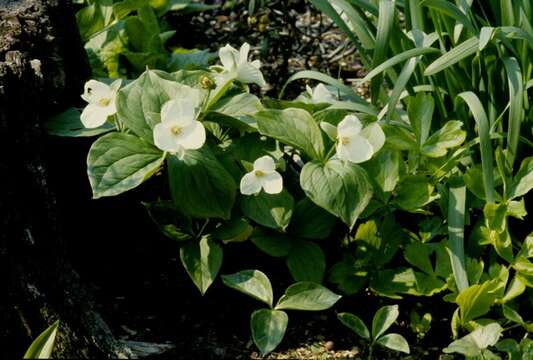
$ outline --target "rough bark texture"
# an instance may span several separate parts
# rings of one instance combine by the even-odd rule
[[[12,1],[0,0],[0,240],[0,282],[6,291],[0,298],[1,329],[0,340],[17,344],[3,347],[0,353],[12,359],[22,357],[20,353],[5,354],[5,349],[24,347],[57,318],[61,321],[55,355],[62,358],[95,358],[110,357],[121,358],[134,357],[129,347],[116,340],[105,323],[96,311],[91,296],[67,260],[55,198],[49,186],[46,163],[42,157],[44,140],[43,122],[49,113],[78,101],[84,82],[91,73],[79,36],[70,2],[55,0],[30,0]]]

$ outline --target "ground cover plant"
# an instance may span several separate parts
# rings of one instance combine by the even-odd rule
[[[74,108],[50,120],[48,131],[55,136],[97,136],[87,156],[87,172],[94,198],[116,196],[140,186],[155,184],[156,197],[142,200],[149,217],[179,248],[180,260],[199,292],[209,297],[209,289],[216,280],[267,305],[251,314],[250,335],[263,356],[277,348],[290,324],[287,310],[322,311],[355,297],[379,298],[387,304],[371,320],[364,309],[354,314],[339,312],[339,321],[366,341],[363,357],[374,358],[388,349],[410,354],[415,343],[431,335],[436,303],[451,311],[440,351],[474,359],[533,359],[531,310],[533,279],[533,233],[528,221],[530,191],[533,187],[532,118],[530,106],[533,38],[533,6],[527,1],[454,1],[433,0],[377,1],[313,0],[309,1],[332,19],[353,44],[367,73],[356,82],[369,85],[368,97],[362,97],[340,78],[313,71],[300,71],[287,79],[287,85],[304,78],[318,81],[293,99],[257,96],[267,82],[247,43],[222,46],[216,55],[177,69],[161,59],[169,59],[159,29],[150,36],[158,46],[135,50],[145,55],[134,57],[129,49],[116,53],[113,73],[94,63],[95,79],[87,82],[82,97],[86,104],[81,111]],[[227,252],[239,252],[244,243],[253,243],[258,252],[283,259],[292,279],[283,279],[285,291],[276,304],[268,273],[250,268],[218,277]],[[111,14],[102,27],[153,20],[157,12],[148,2],[90,3],[96,13]],[[422,315],[412,308],[408,318],[415,337],[386,332],[412,298],[422,305]],[[131,31],[128,40],[133,44],[140,39]],[[372,321],[372,332],[359,317]],[[82,35],[91,27],[80,21]],[[130,61],[121,72],[121,57]],[[92,55],[91,39],[85,46]]]

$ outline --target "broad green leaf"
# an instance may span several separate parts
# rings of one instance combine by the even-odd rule
[[[246,220],[242,218],[235,218],[226,223],[223,224],[215,229],[213,236],[221,240],[224,244],[234,242],[241,242],[245,241],[249,238],[253,231],[253,227]]]
[[[266,304],[270,307],[272,307],[273,301],[273,293],[271,284],[267,276],[262,272],[258,270],[245,270],[229,275],[222,275],[222,281],[227,286],[243,293]]]
[[[390,333],[382,336],[376,340],[376,343],[389,349],[409,354],[410,350],[407,340],[402,336],[398,334],[394,333]]]
[[[481,326],[471,333],[460,339],[453,342],[447,347],[443,349],[443,353],[458,353],[472,357],[481,355],[482,351],[486,349],[490,346],[494,346],[497,342],[503,330],[501,326],[497,323],[491,323],[485,326]]]
[[[243,196],[241,200],[241,209],[244,215],[258,223],[269,228],[285,230],[289,224],[293,212],[294,204],[294,200],[288,191],[284,189],[280,194],[268,194],[262,190],[258,195]]]
[[[235,198],[237,186],[233,178],[205,145],[202,149],[187,151],[182,160],[173,155],[167,157],[169,181],[172,198],[177,208],[183,213],[191,217],[208,218],[215,217],[229,219]]]
[[[313,159],[323,159],[325,152],[321,131],[318,125],[311,115],[305,110],[293,108],[282,110],[267,110],[259,112],[255,115],[260,133],[274,138],[285,144],[293,146],[301,150]]]
[[[317,311],[326,310],[335,304],[341,297],[321,285],[310,282],[299,282],[292,285],[287,288],[284,295],[279,299],[275,309],[280,310],[286,309],[291,310]]]
[[[400,152],[398,151],[386,149],[381,149],[371,160],[366,162],[362,165],[368,173],[370,179],[377,184],[382,192],[391,192],[395,189],[399,179],[400,165],[401,161]]]
[[[379,309],[376,313],[373,318],[372,325],[372,338],[375,340],[379,339],[381,335],[385,333],[391,325],[395,322],[399,315],[399,309],[398,305],[392,305],[388,306],[385,306]]]
[[[404,128],[398,126],[385,124],[381,125],[386,137],[386,145],[395,150],[413,150],[417,148],[416,140],[414,134],[410,132]]]
[[[479,45],[479,40],[475,35],[467,40],[456,46],[438,58],[434,61],[425,69],[424,74],[426,76],[430,76],[450,67],[460,61],[472,55],[478,51]]]
[[[370,339],[370,334],[368,328],[360,318],[353,314],[344,312],[346,313],[339,313],[337,316],[341,323],[350,329],[358,335],[364,339]]]
[[[372,196],[372,187],[365,171],[359,166],[338,160],[330,160],[325,164],[314,161],[305,164],[300,175],[300,184],[305,193],[314,203],[340,218],[345,223],[350,227],[353,227],[357,219],[369,203]]]
[[[215,241],[211,240],[208,236],[204,236],[199,242],[192,241],[187,243],[180,248],[180,255],[181,261],[191,279],[201,293],[203,296],[207,290],[215,279],[221,267],[223,259],[223,250]]]
[[[503,304],[502,308],[502,312],[505,318],[508,320],[518,324],[523,325],[525,324],[524,320],[520,314],[515,310],[509,306]]]
[[[487,313],[494,302],[496,297],[491,291],[491,285],[488,281],[482,284],[475,284],[461,291],[455,300],[460,309],[460,316],[462,324],[466,324],[468,321],[473,320]]]
[[[211,108],[209,110],[229,116],[238,119],[249,127],[253,128],[257,126],[256,124],[251,122],[247,117],[255,115],[258,112],[263,109],[263,107],[259,99],[254,95],[248,93],[245,93],[225,98],[219,101]]]
[[[533,187],[533,157],[528,157],[523,160],[519,169],[516,175],[513,180],[512,185],[510,188],[508,196],[512,199],[522,196],[528,193]]]
[[[289,228],[289,232],[299,237],[313,239],[323,239],[329,236],[337,220],[329,213],[320,207],[319,207],[306,197],[305,197],[296,204]]]
[[[265,356],[276,348],[280,344],[284,337],[288,322],[288,315],[282,311],[266,309],[261,309],[254,312],[251,317],[251,329],[254,342],[261,352],[262,355]]]
[[[98,198],[106,196],[114,196],[136,187],[156,173],[162,164],[165,155],[157,148],[133,135],[122,133],[112,133],[103,136],[96,140],[92,145],[87,158],[87,170],[89,179],[93,193],[93,198]]]
[[[167,66],[168,71],[189,70],[199,69],[203,69],[207,68],[209,64],[212,60],[216,58],[216,55],[208,50],[194,50],[180,49],[180,51],[174,51],[170,56]]]
[[[259,230],[256,228],[251,236],[251,241],[262,251],[273,257],[284,257],[288,255],[293,245],[293,241],[286,235],[275,232],[270,232]]]
[[[322,283],[326,267],[325,257],[324,254],[319,246],[313,242],[300,240],[294,243],[291,250],[288,255],[287,260],[287,265],[294,280],[297,281],[309,281],[317,283]]]
[[[449,148],[457,147],[463,143],[466,137],[466,131],[462,130],[462,122],[453,120],[445,123],[443,127],[433,134],[425,141],[421,147],[421,151],[423,155],[435,158],[445,156]]]
[[[188,98],[195,102],[200,102],[205,95],[202,91],[177,82],[172,79],[169,74],[151,70],[146,70],[141,76],[121,89],[118,93],[116,102],[117,108],[117,115],[119,119],[124,125],[146,141],[153,143],[153,127],[160,122],[160,112],[164,103],[173,98]]]
[[[39,335],[32,343],[27,350],[23,358],[26,359],[47,359],[51,358],[55,342],[57,331],[59,324],[59,320],[55,322]]]
[[[409,175],[402,180],[398,186],[398,190],[395,198],[394,199],[394,204],[400,208],[407,211],[414,211],[420,208],[436,199],[436,195],[433,194],[434,190],[434,187],[425,176],[417,175]]]
[[[46,130],[50,135],[66,137],[88,137],[100,135],[115,130],[114,126],[108,123],[98,128],[91,129],[85,128],[80,119],[80,112],[74,108],[70,108],[63,112],[50,118],[45,124]]]

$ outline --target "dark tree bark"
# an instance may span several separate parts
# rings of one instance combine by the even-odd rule
[[[0,298],[0,316],[4,317],[0,327],[0,340],[15,343],[15,347],[4,344],[0,353],[11,359],[20,358],[22,353],[5,354],[4,349],[24,347],[53,321],[61,320],[54,356],[62,358],[131,358],[135,356],[130,347],[114,338],[110,330],[96,310],[91,295],[70,264],[66,255],[56,198],[49,185],[46,163],[42,157],[44,142],[43,122],[49,114],[78,101],[84,82],[91,74],[81,42],[70,2],[57,0],[22,0],[18,1],[0,0],[0,262],[1,266],[0,281],[4,290]]]

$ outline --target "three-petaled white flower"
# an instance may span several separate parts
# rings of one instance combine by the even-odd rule
[[[323,84],[318,84],[316,87],[312,88],[306,85],[306,90],[312,102],[317,104],[320,103],[331,103],[337,100],[337,96],[333,93]]]
[[[248,43],[244,43],[239,51],[228,44],[219,50],[219,57],[226,72],[232,77],[243,83],[255,83],[262,87],[266,85],[266,83],[260,70],[259,69],[261,65],[260,61],[256,60],[249,62],[248,57],[250,46]]]
[[[201,148],[205,142],[206,138],[205,128],[201,122],[197,121],[198,109],[194,101],[183,98],[180,98],[168,101],[163,105],[161,112],[161,122],[155,125],[153,132],[155,145],[162,150],[172,153],[182,153],[184,150]]]
[[[338,125],[336,131],[336,137],[337,141],[336,148],[336,154],[339,159],[349,161],[353,163],[360,163],[371,159],[373,155],[381,149],[385,142],[385,135],[379,124],[375,122],[370,124],[363,128],[361,121],[354,115],[347,115]]]
[[[116,95],[120,87],[121,80],[117,80],[110,85],[94,80],[89,80],[84,87],[84,92],[81,96],[88,104],[83,110],[80,118],[83,125],[87,128],[96,128],[101,126],[106,122],[108,117],[116,113],[117,109],[116,108],[115,101]]]
[[[283,188],[283,180],[281,175],[275,171],[276,166],[274,160],[269,156],[265,155],[255,160],[252,171],[243,176],[240,183],[240,192],[245,195],[258,194],[262,189],[269,194],[277,194],[281,192]]]

